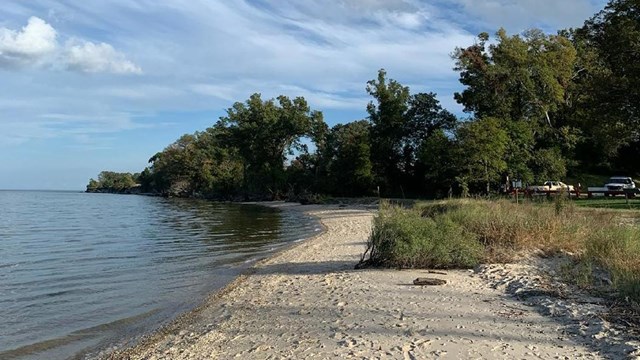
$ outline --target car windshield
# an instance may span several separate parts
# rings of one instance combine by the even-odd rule
[[[618,183],[627,184],[631,184],[631,180],[628,178],[610,178],[609,182],[612,183]]]

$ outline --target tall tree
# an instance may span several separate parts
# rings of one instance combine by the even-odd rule
[[[597,161],[610,171],[620,168],[609,169],[619,163],[618,158],[626,157],[625,152],[640,141],[640,89],[638,85],[640,80],[640,4],[637,0],[611,0],[603,10],[587,21],[585,25],[572,33],[574,42],[580,51],[580,57],[584,64],[576,78],[577,107],[581,110],[575,120],[584,133],[584,141],[580,145],[584,165],[588,164],[588,160]],[[634,171],[640,174],[640,166],[636,166]]]
[[[569,126],[566,109],[569,105],[571,81],[575,74],[575,67],[577,60],[577,51],[569,39],[561,35],[546,35],[538,30],[530,30],[521,35],[508,36],[501,28],[496,35],[496,43],[487,46],[488,34],[484,33],[480,34],[477,43],[467,48],[457,48],[453,56],[456,61],[456,70],[460,71],[460,80],[466,87],[462,92],[455,94],[455,99],[464,106],[465,110],[480,118],[491,117],[498,119],[499,127],[507,132],[508,138],[506,161],[508,173],[528,181],[533,180],[535,176],[534,172],[548,172],[539,165],[548,163],[533,162],[540,158],[536,152],[546,150],[556,155],[555,149],[564,147],[572,141],[571,135],[577,132]]]
[[[213,196],[232,195],[239,189],[239,183],[243,177],[242,170],[242,163],[235,149],[226,146],[227,133],[225,128],[217,126],[210,128],[203,132],[184,135],[149,160],[151,167],[142,172],[141,177],[144,181],[143,186],[164,194],[168,194],[176,196]]]
[[[405,134],[406,116],[410,94],[409,88],[392,79],[387,80],[385,69],[380,69],[376,80],[372,80],[367,83],[367,91],[376,101],[368,103],[367,110],[372,126],[371,130],[372,158],[378,180],[384,187],[393,188],[399,181],[399,173],[401,173],[403,140]]]
[[[298,97],[292,100],[285,96],[280,96],[275,100],[262,101],[260,94],[254,94],[244,103],[236,102],[227,112],[227,116],[220,118],[220,125],[229,129],[229,145],[236,148],[244,161],[245,192],[261,194],[268,193],[272,196],[276,196],[284,190],[285,176],[284,162],[286,157],[295,148],[302,149],[303,145],[300,140],[303,136],[314,137],[324,128],[322,113],[311,110],[304,98]]]
[[[337,125],[333,127],[327,141],[328,151],[330,158],[330,162],[329,175],[333,181],[332,191],[337,194],[344,196],[358,196],[372,193],[373,176],[371,159],[370,132],[371,125],[365,120],[361,120],[341,125]]]
[[[424,175],[424,167],[419,164],[419,149],[422,143],[432,134],[440,130],[449,131],[455,127],[457,120],[453,114],[442,108],[434,93],[420,93],[411,95],[409,88],[392,79],[387,80],[385,69],[380,69],[377,79],[368,82],[367,91],[376,100],[369,103],[367,109],[371,126],[371,144],[372,160],[379,184],[383,185],[383,190],[395,192],[419,188]]]
[[[422,194],[429,195],[438,198],[442,197],[452,191],[456,182],[456,178],[460,175],[458,167],[464,162],[460,160],[460,151],[454,139],[446,134],[444,130],[438,130],[429,135],[423,142],[420,147],[418,152],[419,162],[421,168],[420,175],[417,179],[423,186],[417,190]]]
[[[461,154],[461,160],[460,169],[462,173],[461,177],[468,183],[484,183],[486,186],[486,193],[491,193],[491,183],[498,181],[501,175],[507,169],[507,163],[504,161],[509,140],[507,132],[500,127],[500,120],[488,117],[463,123],[459,128],[457,132],[457,138],[459,143]]]
[[[426,178],[437,179],[448,171],[438,171],[423,161],[427,158],[434,160],[435,158],[425,154],[425,151],[439,151],[435,148],[425,149],[425,145],[430,146],[442,143],[441,135],[451,134],[457,123],[457,118],[447,110],[442,108],[434,93],[419,93],[411,96],[409,100],[409,107],[406,116],[403,140],[404,184],[413,193],[424,193]],[[439,174],[430,174],[429,171],[435,171]],[[441,186],[446,180],[440,179]],[[444,163],[439,166],[447,167]],[[431,193],[433,188],[428,189]]]

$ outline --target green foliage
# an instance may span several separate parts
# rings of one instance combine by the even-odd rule
[[[480,34],[478,43],[467,48],[457,48],[453,55],[456,62],[455,70],[460,71],[460,82],[467,87],[462,93],[455,93],[456,100],[464,106],[466,111],[474,112],[479,117],[490,116],[514,120],[526,120],[543,124],[554,125],[554,120],[549,115],[560,108],[564,100],[567,86],[572,75],[576,56],[576,50],[568,39],[562,36],[546,35],[539,30],[530,30],[521,35],[508,36],[503,28],[496,33],[497,42],[487,47],[485,42],[489,39],[486,33]]]
[[[562,179],[566,176],[567,171],[566,166],[566,161],[559,149],[555,148],[551,149],[542,149],[535,152],[531,162],[532,163],[531,167],[534,173],[536,174],[535,179],[537,183],[543,183],[544,181]]]
[[[639,169],[635,166],[629,170],[627,165],[612,167],[619,155],[618,151],[626,146],[640,143],[640,90],[638,86],[640,79],[640,45],[637,40],[640,36],[640,3],[635,0],[612,0],[605,8],[572,33],[574,42],[579,50],[580,65],[575,80],[575,107],[574,126],[580,128],[584,133],[584,138],[579,144],[581,165],[596,170],[601,169],[610,171],[620,168],[637,173]],[[632,161],[636,163],[637,151]]]
[[[507,134],[500,126],[500,122],[494,118],[485,118],[477,120],[463,123],[457,132],[458,141],[460,145],[463,162],[461,165],[461,172],[467,183],[480,182],[484,182],[486,186],[486,192],[490,193],[490,185],[495,179],[499,178],[501,173],[506,170],[507,165],[505,161],[506,152],[509,139]]]
[[[327,141],[327,155],[329,159],[329,177],[333,180],[332,189],[332,193],[341,196],[357,196],[366,195],[372,193],[373,179],[373,167],[371,161],[370,128],[369,122],[362,120],[342,125],[337,125],[333,127]]]
[[[449,193],[449,188],[453,192],[453,187],[456,182],[456,177],[458,174],[458,168],[460,153],[456,146],[454,139],[449,138],[442,130],[434,132],[424,140],[419,149],[418,158],[418,162],[424,177],[424,189],[422,189],[424,193],[430,192],[437,197],[443,197]]]
[[[86,188],[86,189],[88,192],[92,192],[98,190],[100,187],[100,183],[92,178],[89,181],[89,183]]]
[[[284,162],[286,155],[291,154],[293,149],[304,149],[304,145],[300,141],[301,137],[317,135],[324,127],[322,113],[315,111],[311,111],[304,98],[300,97],[291,100],[285,96],[278,96],[277,101],[273,100],[262,101],[260,94],[254,94],[244,103],[237,102],[227,112],[227,116],[220,118],[220,126],[225,127],[229,134],[228,143],[231,147],[236,148],[243,161],[244,182],[243,187],[247,193],[268,193],[273,197],[284,191],[286,178],[285,173]]]
[[[226,129],[218,126],[190,135],[185,135],[150,159],[151,167],[142,172],[143,187],[150,188],[159,193],[175,196],[227,196],[235,194],[240,188],[243,177],[241,160],[234,148],[227,147],[225,143],[227,135]]]
[[[425,175],[423,164],[419,162],[420,154],[420,148],[425,140],[435,133],[441,131],[451,130],[457,125],[457,119],[453,114],[442,108],[434,93],[420,93],[411,95],[409,88],[392,79],[387,79],[385,70],[381,69],[378,73],[378,79],[367,82],[367,92],[374,98],[375,102],[370,102],[367,107],[371,124],[371,157],[376,177],[376,182],[386,194],[404,195],[404,189],[415,192],[420,192],[424,190],[423,182]]]
[[[405,114],[408,109],[408,103],[410,96],[409,88],[394,80],[387,80],[385,70],[381,69],[378,73],[378,79],[367,82],[367,92],[377,101],[368,103],[367,110],[372,127],[371,132],[372,158],[377,174],[378,182],[387,188],[393,188],[398,179],[402,162],[402,141],[406,120]]]
[[[137,177],[133,174],[129,173],[120,173],[109,171],[103,171],[98,175],[98,180],[90,179],[89,183],[86,188],[87,192],[124,192],[131,189],[137,185],[136,181]]]
[[[418,210],[384,205],[374,220],[373,231],[368,243],[369,257],[366,264],[390,267],[431,268],[473,267],[479,263],[482,253],[482,246],[474,239],[472,235],[457,224],[444,217],[423,218]]]
[[[576,48],[567,37],[560,35],[546,35],[538,30],[530,30],[521,35],[508,36],[501,28],[496,35],[496,43],[487,46],[488,35],[484,33],[479,36],[479,42],[467,48],[457,48],[453,56],[456,61],[456,70],[460,71],[460,81],[467,89],[455,95],[455,99],[465,107],[465,111],[473,112],[478,118],[493,117],[499,120],[499,127],[507,133],[507,147],[504,158],[506,172],[526,182],[548,178],[549,174],[563,176],[566,172],[566,160],[556,149],[574,150],[579,132],[567,126],[567,107],[570,102],[575,66],[578,61]]]

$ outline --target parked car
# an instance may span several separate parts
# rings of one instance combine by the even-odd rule
[[[604,186],[609,192],[613,193],[617,193],[621,192],[628,191],[632,194],[636,193],[637,188],[635,183],[631,177],[614,176],[610,178]],[[605,197],[611,194],[609,193],[605,193]]]
[[[563,191],[561,190],[572,192],[570,191],[574,191],[574,185],[568,185],[562,182],[558,181],[546,181],[543,185],[539,185],[529,186],[528,189],[532,191]]]

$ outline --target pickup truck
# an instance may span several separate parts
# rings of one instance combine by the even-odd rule
[[[606,196],[627,193],[631,194],[634,197],[638,190],[635,183],[631,177],[614,176],[610,178],[604,187],[607,191],[603,194]]]

